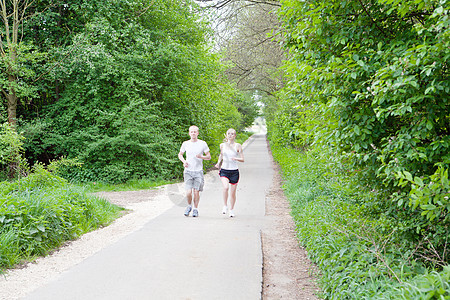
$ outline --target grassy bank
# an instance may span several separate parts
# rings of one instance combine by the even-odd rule
[[[75,239],[85,233],[106,225],[118,217],[123,209],[89,193],[86,189],[70,184],[65,180],[50,173],[39,166],[28,177],[12,182],[0,182],[0,271],[45,254],[58,247],[67,241]]]
[[[292,208],[292,215],[295,220],[300,243],[305,246],[312,261],[317,264],[321,272],[320,281],[322,296],[327,299],[450,299],[450,265],[432,267],[415,258],[413,248],[397,234],[399,224],[383,215],[374,213],[364,205],[374,194],[361,188],[352,178],[344,172],[338,161],[334,161],[333,156],[325,151],[312,151],[304,153],[291,149],[271,145],[274,157],[281,167],[284,180],[284,189]]]

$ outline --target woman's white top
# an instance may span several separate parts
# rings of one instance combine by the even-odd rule
[[[238,165],[237,161],[233,160],[232,159],[232,158],[236,158],[240,155],[236,149],[236,144],[232,145],[231,147],[228,143],[224,143],[222,149],[222,158],[223,160],[221,168],[223,169],[230,170],[236,170],[238,169]]]

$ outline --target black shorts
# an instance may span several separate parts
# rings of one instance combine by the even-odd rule
[[[232,184],[237,184],[239,180],[239,171],[238,169],[234,170],[220,169],[219,174],[220,177],[225,177],[229,179],[229,183]]]

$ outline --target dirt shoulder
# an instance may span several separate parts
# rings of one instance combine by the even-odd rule
[[[298,243],[296,236],[295,225],[290,213],[291,209],[282,189],[282,180],[278,166],[274,162],[274,174],[273,185],[266,197],[266,207],[267,227],[263,229],[262,233],[263,255],[264,259],[263,272],[263,299],[299,299],[303,300],[314,299],[320,299],[315,295],[318,291],[315,274],[317,274],[317,270],[308,258],[307,253]]]

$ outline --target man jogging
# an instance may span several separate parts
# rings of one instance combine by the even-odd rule
[[[186,208],[184,215],[188,217],[192,209],[192,217],[198,217],[198,208],[200,197],[200,193],[203,189],[204,182],[203,169],[203,160],[211,160],[210,150],[206,142],[202,140],[198,139],[199,129],[196,125],[189,128],[189,135],[192,139],[183,142],[178,156],[184,166],[184,180],[188,205]],[[186,160],[183,156],[186,151]]]

